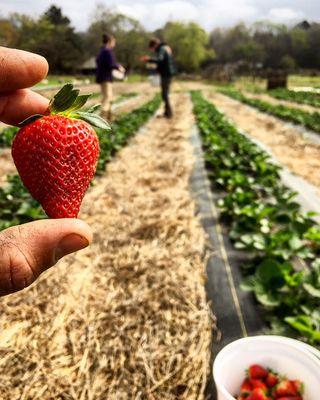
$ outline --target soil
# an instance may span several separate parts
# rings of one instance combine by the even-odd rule
[[[195,214],[195,206],[189,191],[189,180],[194,161],[192,148],[189,142],[190,127],[193,123],[191,104],[188,94],[172,95],[175,114],[174,119],[153,118],[144,128],[108,165],[106,174],[97,180],[85,198],[80,216],[90,224],[94,232],[94,243],[90,248],[64,259],[55,267],[47,271],[36,283],[26,290],[1,299],[0,370],[0,398],[4,400],[37,399],[45,400],[61,398],[79,400],[175,399],[203,400],[209,365],[212,321],[204,287],[205,279],[205,234]]]
[[[209,97],[213,102],[235,125],[263,143],[270,149],[277,160],[288,168],[292,172],[319,188],[320,188],[320,146],[312,142],[303,136],[298,130],[274,117],[258,111],[253,108],[243,104],[219,93],[208,93]]]

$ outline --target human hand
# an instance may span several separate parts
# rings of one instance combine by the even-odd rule
[[[37,221],[9,228],[0,232],[0,295],[5,295],[22,289],[31,284],[43,271],[52,266],[63,256],[86,247],[91,243],[92,236],[89,226],[83,221],[76,219],[61,219],[49,220]],[[33,114],[44,114],[48,106],[48,100],[27,88],[42,80],[48,72],[48,64],[43,57],[30,53],[18,50],[0,47],[0,121],[10,124],[16,124]]]

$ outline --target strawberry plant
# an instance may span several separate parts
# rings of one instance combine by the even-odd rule
[[[300,206],[295,200],[296,194],[284,186],[280,181],[279,166],[274,165],[266,153],[242,134],[210,103],[197,92],[192,92],[192,98],[198,127],[201,133],[207,170],[214,188],[220,192],[218,204],[222,221],[228,226],[230,238],[237,249],[245,251],[251,256],[243,267],[245,276],[241,288],[253,292],[258,302],[265,308],[265,316],[272,326],[291,335],[297,335],[313,343],[319,342],[320,326],[317,321],[318,315],[315,310],[319,308],[320,271],[317,259],[319,252],[319,237],[320,227],[316,225],[312,218],[314,213],[303,214]],[[308,326],[302,326],[301,315],[303,320]],[[303,262],[309,267],[301,269]],[[295,319],[299,317],[299,324]]]
[[[1,131],[0,136],[0,148],[4,148],[11,147],[12,141],[14,137],[18,130],[18,128],[16,127],[11,126],[6,128],[5,128]]]
[[[257,99],[249,98],[244,95],[240,92],[233,89],[224,88],[219,90],[219,92],[241,102],[258,109],[263,112],[273,115],[281,119],[297,124],[302,125],[320,134],[320,112],[315,112],[311,113],[298,108],[290,107],[281,104],[277,105],[271,104],[265,101]]]
[[[129,93],[124,93],[119,95],[112,103],[114,104],[118,104],[124,101],[134,97],[138,96],[138,93],[134,92],[127,92]]]
[[[41,207],[36,200],[31,197],[29,193],[23,185],[18,175],[9,175],[7,178],[8,182],[4,188],[0,187],[0,231],[11,226],[31,221],[32,220],[45,218],[45,215]]]
[[[278,88],[267,93],[274,97],[281,100],[286,100],[309,105],[316,107],[320,107],[320,94],[318,93],[309,92],[303,91],[295,91],[286,89],[282,89]]]

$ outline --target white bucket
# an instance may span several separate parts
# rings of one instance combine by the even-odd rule
[[[288,377],[288,379],[300,379],[305,385],[304,400],[320,400],[320,352],[314,348],[296,340],[277,336],[257,336],[239,339],[233,342],[223,348],[218,354],[215,359],[213,367],[213,374],[217,389],[218,400],[234,400],[235,396],[239,394],[242,381],[245,377],[245,371],[251,364],[260,364],[265,367],[269,367],[279,373]]]
[[[125,79],[126,75],[125,76],[125,71],[120,71],[116,69],[113,69],[112,72],[112,77],[117,80],[121,80],[120,81]]]

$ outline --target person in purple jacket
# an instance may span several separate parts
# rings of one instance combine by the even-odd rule
[[[101,117],[111,120],[111,105],[113,94],[113,90],[112,86],[113,78],[112,71],[116,69],[122,72],[125,72],[124,68],[119,64],[116,61],[115,55],[113,50],[115,46],[116,42],[115,38],[111,35],[107,34],[103,34],[102,39],[103,44],[97,57],[96,60],[97,69],[96,74],[96,82],[100,84],[101,88],[102,97],[101,112]]]

